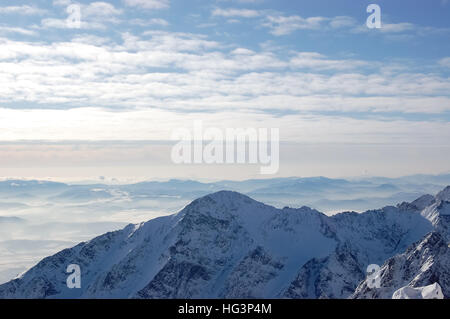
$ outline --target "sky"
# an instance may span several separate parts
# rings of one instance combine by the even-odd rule
[[[258,178],[259,165],[175,165],[170,159],[172,131],[181,127],[192,128],[194,121],[202,120],[205,126],[217,128],[280,128],[280,176],[324,176],[335,177],[369,175],[396,176],[424,173],[436,174],[450,171],[450,0],[373,0],[369,1],[339,0],[294,1],[290,0],[227,0],[205,1],[196,0],[36,1],[0,1],[0,178],[101,179],[122,181],[175,178],[210,179],[235,179]],[[368,5],[373,3],[381,8],[381,29],[369,29],[366,24]],[[80,7],[80,29],[68,23],[69,9],[74,4]]]

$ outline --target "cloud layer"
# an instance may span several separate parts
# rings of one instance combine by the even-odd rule
[[[191,127],[193,120],[202,119],[208,127],[280,127],[282,141],[302,143],[367,143],[423,145],[447,145],[450,138],[449,120],[450,106],[449,54],[430,56],[418,54],[417,58],[385,57],[384,51],[373,45],[363,55],[352,52],[353,45],[342,48],[339,40],[375,42],[380,45],[396,36],[405,36],[425,39],[425,34],[444,38],[448,31],[445,27],[425,27],[418,23],[386,20],[380,32],[367,29],[361,19],[340,13],[307,16],[266,7],[264,2],[220,1],[190,13],[178,12],[174,19],[169,13],[181,4],[164,1],[125,0],[113,3],[100,1],[81,4],[82,22],[80,29],[71,29],[67,22],[66,8],[73,1],[55,0],[52,7],[41,8],[31,5],[0,7],[0,14],[10,18],[9,23],[0,24],[0,141],[114,141],[169,140],[173,128]],[[30,23],[13,23],[16,16],[26,16]],[[333,50],[323,44],[326,39],[340,48]],[[191,24],[180,28],[183,18]]]

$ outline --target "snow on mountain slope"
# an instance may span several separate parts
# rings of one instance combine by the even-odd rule
[[[423,209],[421,214],[431,222],[437,230],[447,238],[447,240],[450,240],[450,185],[442,191],[436,195],[432,202]]]
[[[379,298],[390,299],[395,291],[405,286],[414,287],[422,287],[437,283],[441,286],[444,296],[450,297],[450,249],[448,244],[443,235],[438,232],[432,232],[422,240],[414,244],[404,253],[391,258],[385,262],[380,271],[381,287],[377,289],[373,289],[369,288],[366,281],[360,283],[352,297],[358,299],[362,298],[367,299]]]
[[[371,264],[381,264],[388,258],[404,250],[412,243],[421,238],[432,229],[431,223],[425,221],[417,209],[411,206],[400,205],[396,207],[386,207],[380,210],[370,211],[363,214],[349,213],[338,214],[330,218],[329,230],[338,243],[337,249],[323,260],[315,258],[301,268],[296,278],[282,296],[290,298],[344,298],[353,293],[358,284],[365,276],[366,267]]]
[[[320,231],[323,220],[326,216],[307,208],[296,210],[279,210],[257,202],[237,193],[220,192],[195,201],[182,212],[183,217],[180,223],[180,233],[177,243],[171,247],[169,261],[161,271],[144,289],[140,290],[136,296],[140,298],[178,298],[235,297],[242,296],[263,298],[273,296],[299,266],[316,255],[327,256],[335,247],[335,242]],[[306,242],[314,242],[316,245],[301,245]],[[259,284],[250,286],[251,281]],[[242,285],[246,281],[250,285]]]
[[[159,241],[153,245],[153,240],[165,239],[157,235],[164,232],[166,224],[171,221],[161,218],[142,225],[129,225],[125,229],[100,236],[86,243],[82,243],[70,249],[64,250],[53,256],[44,259],[19,278],[0,286],[0,297],[45,298],[78,298],[90,295],[89,291],[93,290],[98,293],[97,297],[113,297],[119,294],[123,296],[122,292],[117,293],[114,286],[108,287],[108,280],[103,280],[104,285],[99,285],[98,281],[105,276],[107,270],[113,269],[126,257],[148,243],[147,247],[151,252],[154,247],[159,248]],[[82,270],[82,289],[68,289],[66,285],[66,269],[69,264],[78,264]],[[124,288],[120,277],[114,282],[118,287]],[[157,257],[157,254],[149,253],[149,257]],[[146,270],[145,264],[142,270]]]
[[[327,257],[323,258],[313,258],[301,267],[295,278],[281,295],[280,297],[294,299],[339,298],[344,298],[352,293],[363,275],[360,263],[352,252],[349,245],[344,244],[338,246],[336,250]]]
[[[401,288],[393,293],[392,299],[444,299],[444,294],[443,296],[442,290],[438,283],[435,283],[429,286],[413,288],[408,286]]]
[[[238,193],[223,191],[200,198],[193,202],[177,214],[152,220],[146,223],[128,226],[122,230],[106,234],[44,259],[19,278],[0,286],[0,298],[239,298],[270,298],[277,297],[300,298],[344,298],[350,296],[363,278],[368,264],[381,263],[401,252],[433,229],[431,222],[420,214],[426,200],[367,212],[362,214],[344,213],[329,217],[315,210],[305,207],[298,209],[285,208],[281,210],[258,202]],[[67,274],[66,269],[69,264],[80,264],[82,285],[81,289],[69,289],[66,285]]]
[[[101,236],[91,241],[63,251],[56,255],[45,259],[21,277],[0,287],[0,297],[51,298],[126,298],[130,297],[147,298],[203,297],[232,295],[238,285],[242,285],[240,277],[250,262],[258,259],[253,252],[262,246],[274,259],[282,261],[282,267],[275,267],[276,275],[269,279],[260,290],[266,298],[268,292],[278,289],[292,270],[316,255],[326,256],[335,248],[335,241],[321,233],[322,219],[327,217],[321,213],[305,208],[297,210],[283,211],[257,202],[241,194],[230,192],[219,192],[194,201],[178,214],[153,220],[138,226],[130,225],[123,230]],[[66,268],[70,264],[79,264],[82,270],[82,288],[71,290],[65,286]],[[305,242],[314,242],[316,245],[301,245]]]

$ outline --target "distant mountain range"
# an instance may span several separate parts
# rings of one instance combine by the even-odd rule
[[[18,278],[0,286],[0,298],[7,298],[350,298],[391,298],[394,292],[406,286],[421,287],[439,284],[444,296],[450,298],[450,231],[450,185],[435,196],[425,195],[413,201],[361,213],[347,212],[329,216],[309,207],[280,209],[263,204],[237,192],[221,191],[196,199],[177,214],[158,218],[137,225],[131,224],[121,230],[108,233],[46,258]],[[81,289],[68,289],[66,268],[71,264],[79,265],[81,270]],[[371,264],[380,264],[381,289],[369,288],[366,278],[366,267]],[[297,188],[303,183],[293,179],[291,184],[284,182],[283,189]],[[183,186],[193,192],[203,185],[189,182]],[[325,179],[310,180],[308,185],[329,183]],[[339,180],[330,183],[347,183]]]
[[[425,193],[435,193],[444,187],[450,184],[450,173],[440,175],[417,175],[399,178],[365,177],[350,179],[332,179],[324,177],[263,179],[240,181],[223,181],[207,183],[188,180],[171,180],[163,182],[151,181],[125,185],[89,184],[85,185],[79,185],[42,181],[10,180],[0,181],[0,209],[4,204],[6,208],[16,205],[23,205],[30,201],[48,201],[52,203],[75,203],[79,205],[100,201],[104,203],[121,199],[128,199],[134,204],[147,200],[160,200],[165,208],[164,201],[191,201],[202,196],[225,189],[242,193],[255,199],[280,208],[284,205],[297,206],[306,205],[325,212],[330,211],[336,212],[346,210],[364,211],[373,207],[381,207],[396,202],[411,201]]]

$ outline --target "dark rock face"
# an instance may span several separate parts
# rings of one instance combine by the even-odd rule
[[[210,277],[206,268],[199,265],[186,262],[182,262],[170,261],[155,277],[149,284],[137,293],[137,298],[150,299],[160,299],[183,298],[189,297],[190,298],[194,298],[201,295],[201,291],[196,291],[194,287],[200,286],[208,281]]]

